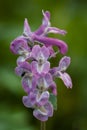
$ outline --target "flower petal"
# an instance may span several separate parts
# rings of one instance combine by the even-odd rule
[[[68,67],[70,65],[70,61],[71,61],[70,57],[65,56],[60,60],[58,70],[63,71],[65,71]]]
[[[21,55],[25,53],[25,50],[30,51],[30,49],[27,44],[27,40],[22,36],[19,37],[12,41],[10,48],[13,53],[16,54],[20,54]]]
[[[65,73],[58,72],[60,73],[60,76],[59,76],[63,81],[66,87],[68,88],[72,88],[72,81],[70,77],[67,73],[63,72]]]
[[[30,93],[30,91],[34,90],[36,87],[36,79],[33,75],[33,77],[31,76],[32,74],[31,75],[27,74],[22,78],[22,82],[23,90],[24,88],[25,92]]]
[[[40,75],[38,78],[37,83],[39,89],[43,91],[44,91],[48,90],[49,86],[53,83],[53,80],[51,74],[48,73],[44,75]]]
[[[29,25],[28,22],[27,18],[25,18],[24,25],[24,31],[23,33],[25,36],[29,36],[31,34],[31,30]]]
[[[42,93],[39,97],[39,94],[36,99],[37,103],[37,104],[39,107],[44,105],[48,102],[49,96],[49,92],[47,91],[46,91],[42,92]]]
[[[35,45],[32,49],[32,54],[31,54],[34,59],[38,60],[41,49],[39,45]]]
[[[21,76],[25,73],[31,73],[31,67],[29,63],[27,62],[23,62],[19,65],[17,65],[19,66],[15,68],[15,71],[17,75]]]
[[[50,64],[47,60],[44,64],[40,65],[39,66],[38,62],[34,61],[30,64],[32,65],[32,70],[34,74],[45,74],[49,71],[50,67]]]
[[[32,108],[33,107],[28,96],[23,96],[22,101],[24,105],[25,106],[29,108]]]
[[[35,116],[38,120],[43,121],[47,121],[48,119],[47,113],[43,112],[39,109],[35,109],[33,112],[34,118]]]
[[[48,27],[47,29],[47,33],[49,33],[60,34],[65,35],[67,32],[64,30],[60,30],[59,28],[53,27]]]
[[[36,42],[40,42],[47,46],[47,47],[50,46],[57,46],[62,54],[65,54],[67,52],[68,48],[67,44],[63,41],[58,39],[50,38],[42,36],[44,37],[42,37],[34,35],[34,39]]]
[[[44,17],[42,23],[42,25],[46,26],[44,27],[49,27],[50,25],[50,20],[49,22],[50,18],[50,12],[48,11],[44,12],[42,9],[42,12]]]
[[[49,102],[47,102],[44,106],[45,110],[46,109],[48,117],[52,117],[53,115],[53,105]]]
[[[48,59],[50,54],[49,50],[46,46],[42,46],[41,51],[44,58],[46,61]]]

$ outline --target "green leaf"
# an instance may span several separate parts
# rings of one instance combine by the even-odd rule
[[[57,109],[57,97],[53,94],[51,92],[50,97],[49,99],[53,106],[56,111]]]

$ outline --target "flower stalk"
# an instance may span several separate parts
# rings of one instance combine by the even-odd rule
[[[42,122],[41,120],[41,130],[46,130],[46,122]]]

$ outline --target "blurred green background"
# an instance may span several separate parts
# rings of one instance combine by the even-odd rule
[[[71,57],[72,61],[70,66],[67,71],[71,76],[72,77],[73,85],[73,89],[71,90],[66,88],[62,82],[62,81],[57,79],[56,81],[58,88],[58,110],[54,112],[54,116],[48,120],[47,125],[47,130],[87,130],[87,4],[86,0],[23,0],[6,0],[0,0],[0,130],[40,130],[40,122],[33,117],[32,114],[32,110],[30,109],[25,108],[23,104],[22,103],[22,96],[25,95],[25,94],[21,86],[21,79],[14,74],[14,69],[16,66],[16,62],[17,56],[13,55],[10,50],[9,48],[10,44],[10,42],[18,36],[22,34],[23,30],[23,26],[24,18],[28,18],[28,20],[33,31],[38,28],[38,27],[41,23],[42,17],[42,9],[51,11],[51,20],[52,26],[55,26],[68,31],[67,35],[63,37],[63,36],[58,35],[52,36],[63,40],[68,44],[69,48],[67,55]],[[61,55],[56,59],[51,60],[52,65],[56,66]]]

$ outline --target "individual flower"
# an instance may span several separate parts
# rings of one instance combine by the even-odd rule
[[[37,74],[46,73],[49,71],[50,67],[50,62],[47,61],[47,60],[49,57],[49,49],[44,46],[40,47],[39,45],[35,45],[32,50],[32,54],[31,55],[34,60],[35,61],[32,61],[31,65],[32,63],[32,69],[33,73]]]
[[[55,82],[54,82],[50,73],[48,73],[44,75],[40,75],[37,81],[38,91],[42,91],[40,92],[44,91],[49,90],[47,91],[51,90],[51,92],[55,95],[57,95],[57,90]]]
[[[33,90],[36,86],[36,84],[37,78],[33,75],[31,66],[28,62],[24,62],[22,63],[19,65],[17,65],[19,66],[15,68],[15,70],[16,74],[22,77],[22,83],[23,89],[26,90],[24,91],[28,93]]]
[[[36,109],[33,111],[33,115],[39,120],[43,121],[47,121],[48,119],[48,117],[52,117],[53,115],[53,107],[51,103],[50,102],[46,102],[48,103],[44,104],[44,106],[43,106],[38,109]]]
[[[16,54],[20,55],[20,56],[17,61],[19,63],[23,62],[28,59],[30,58],[31,49],[30,48],[27,43],[26,39],[22,36],[19,37],[12,41],[10,48],[13,53]]]
[[[60,60],[59,65],[58,67],[54,67],[54,68],[50,70],[50,73],[54,76],[62,79],[64,83],[67,88],[72,88],[72,81],[68,73],[65,72],[68,67],[70,64],[70,59],[71,61],[70,57],[65,56]]]
[[[47,91],[42,92],[44,93],[40,93],[36,90],[33,92],[29,92],[31,93],[27,96],[23,96],[23,99],[22,100],[24,105],[29,108],[33,108],[34,109],[33,114],[36,118],[42,121],[44,121],[48,120],[48,117],[51,117],[53,114],[53,107],[51,103],[51,102],[48,101],[49,97],[49,92]]]
[[[34,32],[36,35],[45,36],[49,33],[55,33],[65,35],[66,33],[66,31],[65,30],[61,30],[61,29],[55,27],[51,27],[50,18],[50,12],[49,11],[45,11],[45,12],[42,10],[43,17],[42,24],[38,29]]]

